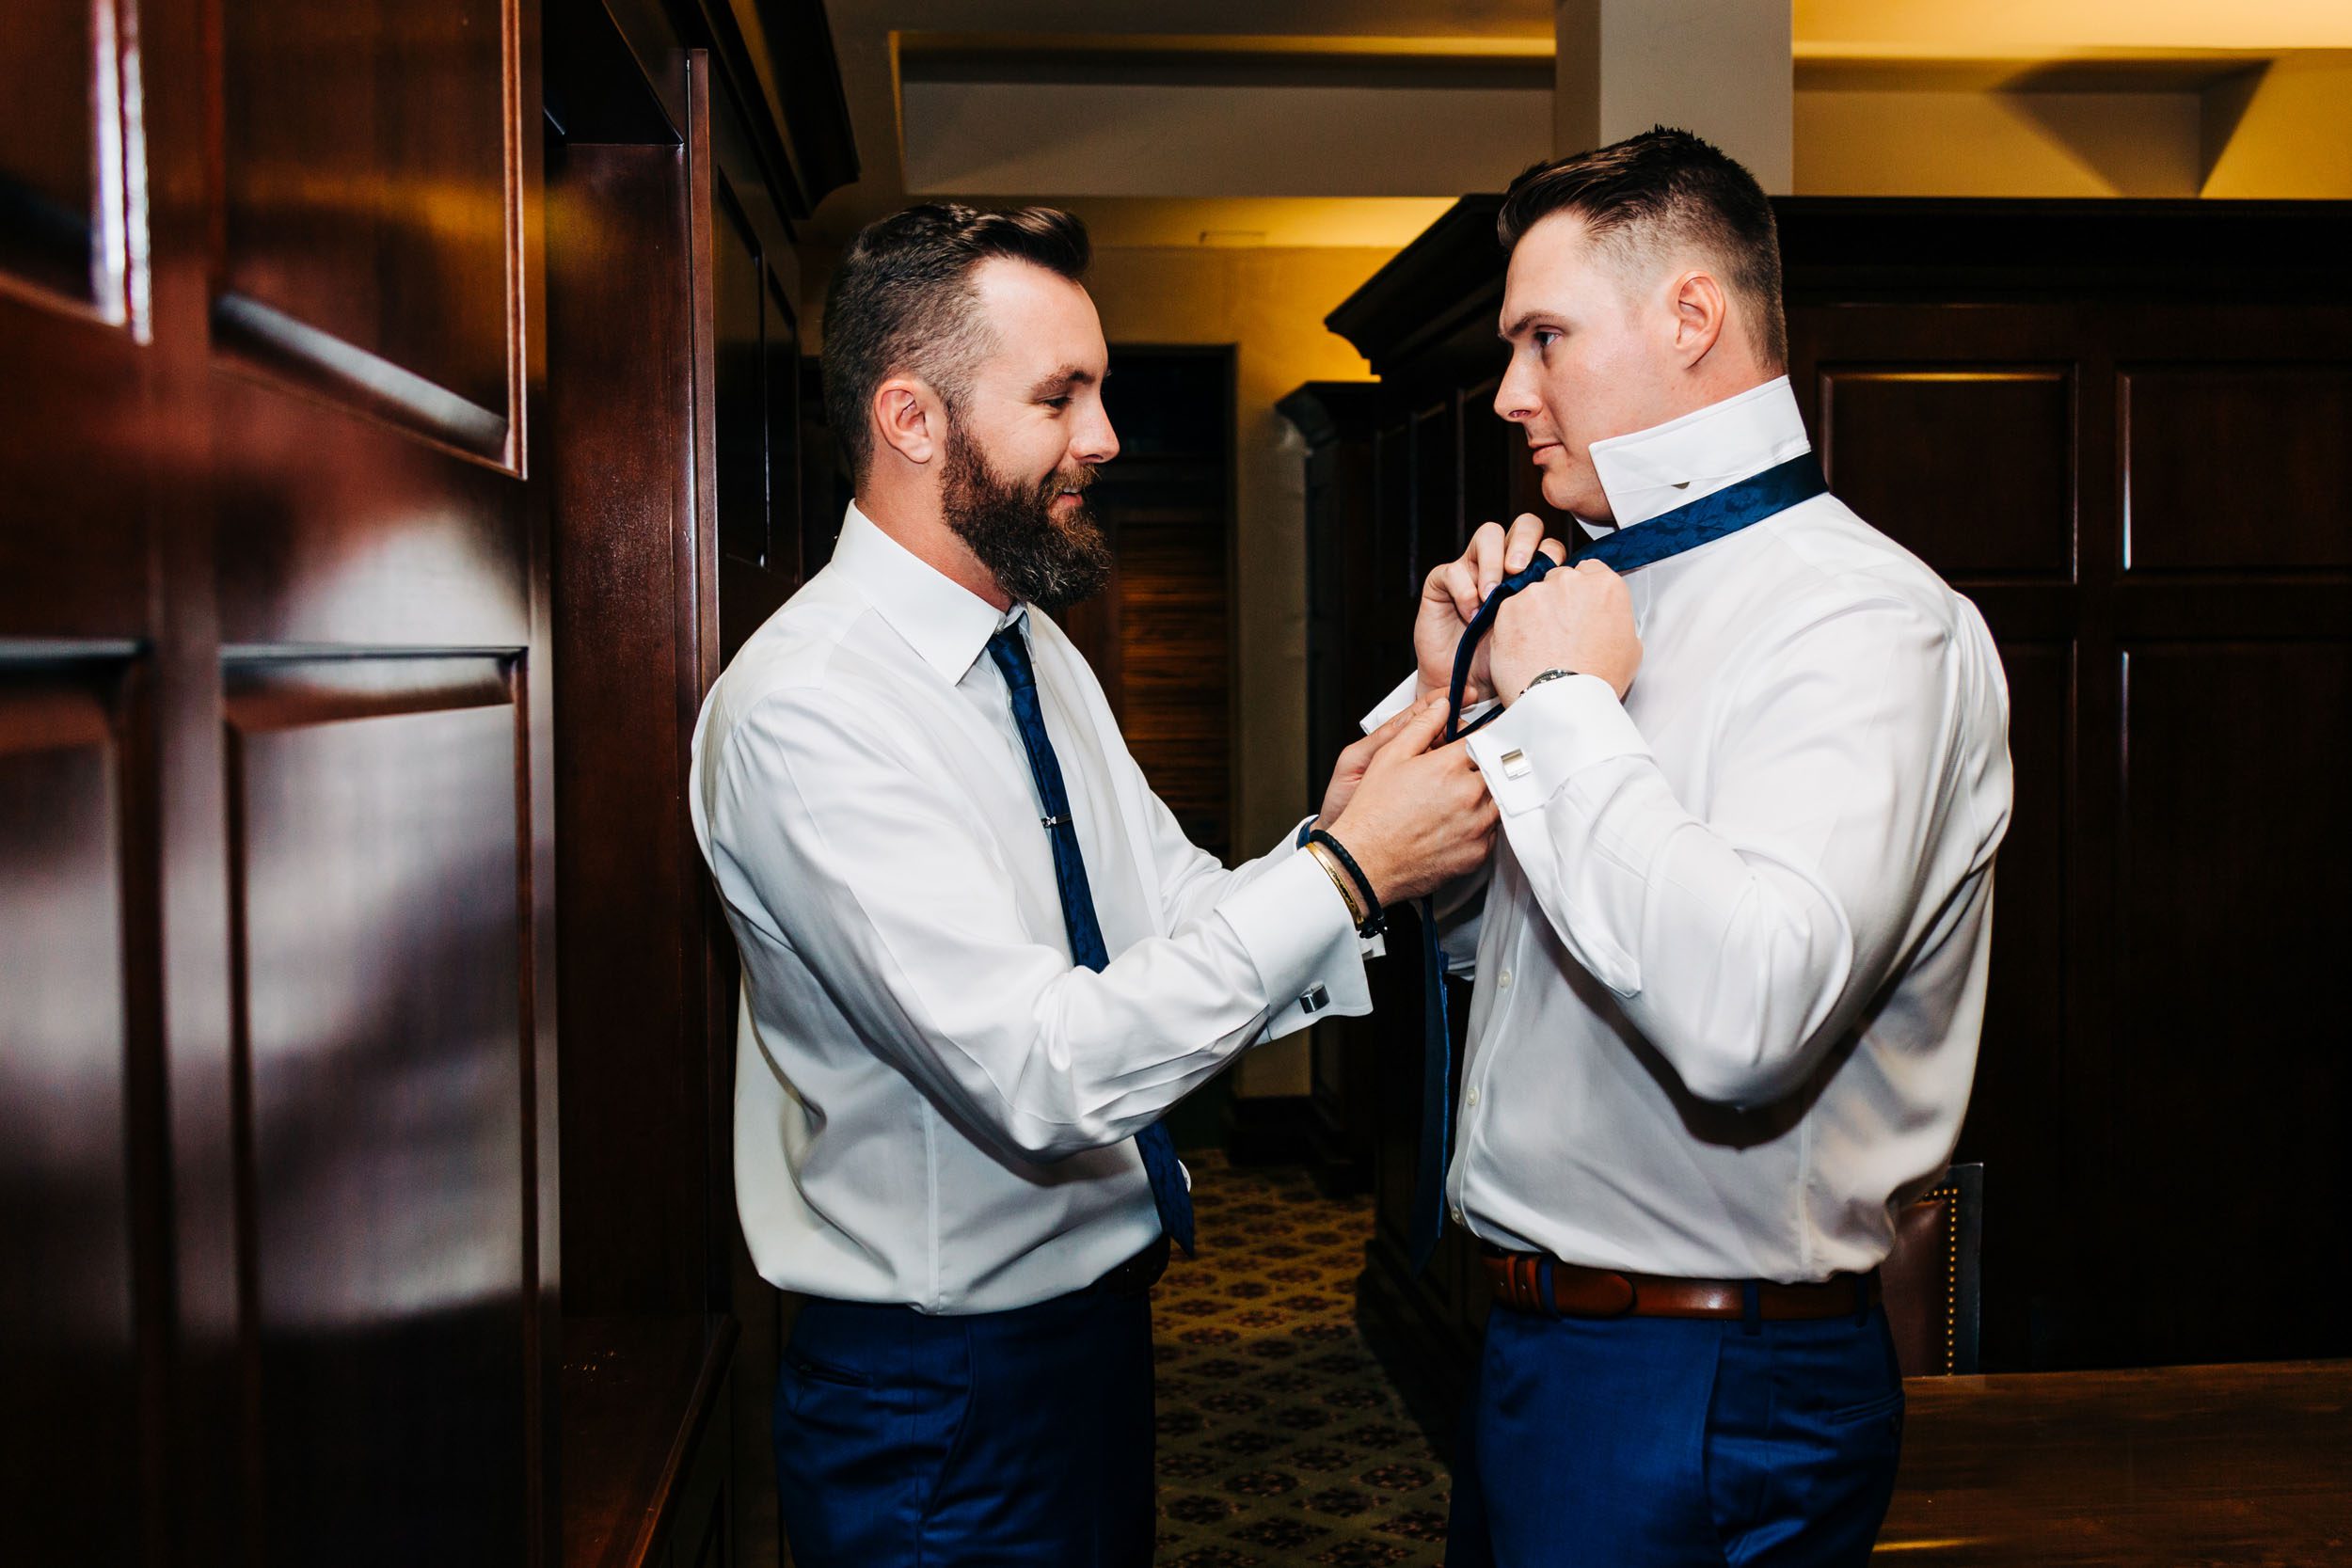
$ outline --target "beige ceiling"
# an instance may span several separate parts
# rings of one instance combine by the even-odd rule
[[[1552,33],[1552,0],[826,0],[866,178],[826,201],[806,238],[830,246],[919,190],[983,202],[1050,200],[1082,213],[1103,245],[1401,245],[1444,208],[1443,192],[1494,184],[1524,159],[1528,98],[1540,92]],[[2286,49],[2352,48],[2352,0],[1794,0],[1795,48],[1801,87],[1912,86],[1974,89],[2029,81],[2078,90],[2193,90]],[[1484,151],[1462,137],[1473,100],[1497,129]],[[1320,137],[1296,130],[1301,103],[1328,106]],[[1428,135],[1383,151],[1415,116]],[[1422,83],[1443,78],[1463,95],[1448,103]],[[1188,131],[1184,87],[1200,105]]]

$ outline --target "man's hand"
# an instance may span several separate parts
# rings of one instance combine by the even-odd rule
[[[1351,798],[1327,829],[1358,863],[1384,906],[1416,897],[1483,864],[1491,848],[1499,814],[1462,741],[1431,749],[1444,726],[1447,706],[1442,696],[1424,701],[1391,723],[1392,734],[1371,757]]]
[[[1506,705],[1517,700],[1534,675],[1553,668],[1603,677],[1622,699],[1629,689],[1643,656],[1625,580],[1600,562],[1588,561],[1568,571],[1554,571],[1503,603],[1490,638],[1493,678],[1498,695]]]
[[[1565,561],[1566,547],[1560,540],[1544,538],[1542,521],[1532,514],[1522,514],[1506,531],[1496,522],[1484,523],[1474,533],[1462,558],[1435,568],[1426,578],[1414,626],[1419,695],[1444,694],[1450,686],[1458,643],[1466,626],[1502,578],[1526,568],[1539,547],[1556,562]],[[1483,643],[1474,657],[1464,700],[1466,705],[1494,696],[1487,647]]]
[[[1336,763],[1314,828],[1327,831],[1345,810],[1373,758],[1418,714],[1430,699],[1423,698],[1399,711],[1371,732],[1343,750]]]

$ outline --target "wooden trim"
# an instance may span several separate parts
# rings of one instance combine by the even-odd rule
[[[509,471],[509,420],[412,372],[247,296],[229,292],[215,302],[211,321],[216,341],[249,363],[336,404],[345,406],[417,435],[454,452]]]
[[[564,1568],[635,1568],[661,1561],[684,1491],[726,1386],[739,1331],[732,1316],[706,1319],[573,1319],[564,1327],[561,1394],[564,1416],[566,1524],[560,1560]]]
[[[224,657],[224,718],[240,734],[281,730],[352,719],[516,705],[520,651],[496,652],[414,650],[395,654]]]

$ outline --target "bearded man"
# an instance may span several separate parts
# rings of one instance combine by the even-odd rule
[[[1077,220],[1046,208],[991,214],[947,204],[913,207],[862,232],[830,284],[822,354],[828,414],[857,483],[833,560],[749,641],[709,695],[695,735],[690,809],[744,961],[734,1136],[739,1213],[765,1277],[805,1297],[780,1373],[774,1418],[783,1522],[799,1565],[1147,1563],[1154,1541],[1149,1288],[1192,1227],[1186,1180],[1159,1118],[1243,1052],[1323,1014],[1368,1010],[1361,945],[1384,905],[1484,863],[1496,815],[1462,745],[1433,747],[1443,705],[1422,705],[1342,755],[1319,821],[1232,872],[1189,844],[1132,760],[1092,673],[1046,612],[1102,586],[1109,556],[1084,491],[1119,445],[1101,401],[1108,350],[1082,278],[1090,250]]]

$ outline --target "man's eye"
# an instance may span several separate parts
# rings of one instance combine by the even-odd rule
[[[1539,328],[1533,333],[1533,340],[1540,351],[1548,348],[1560,338],[1561,334],[1554,329]]]
[[[1058,412],[1066,408],[1072,401],[1069,396],[1042,400],[1045,405],[1054,409]]]

